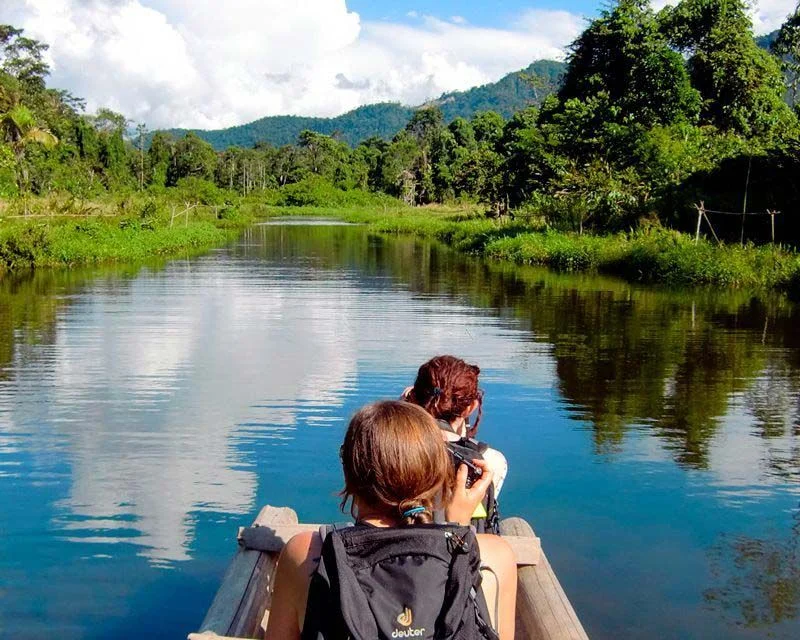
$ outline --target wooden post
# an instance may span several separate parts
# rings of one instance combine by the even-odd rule
[[[719,245],[723,245],[721,241],[718,237],[709,219],[705,210],[704,208],[703,210],[703,216],[705,219],[711,231],[713,236]]]
[[[771,241],[774,246],[775,242],[775,212],[770,210],[768,210],[768,214],[770,215],[771,221]]]
[[[695,205],[698,212],[698,218],[696,228],[695,243],[696,245],[699,241],[700,232],[702,219],[704,214],[704,203],[705,202],[701,201],[700,205]]]
[[[741,223],[741,234],[740,243],[742,247],[744,244],[744,231],[746,216],[749,185],[751,173],[752,163],[752,155],[750,155],[748,161],[748,166],[746,182],[743,203]]]

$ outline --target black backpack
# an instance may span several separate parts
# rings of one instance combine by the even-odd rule
[[[478,533],[490,533],[499,534],[499,510],[495,494],[494,483],[491,483],[482,502],[487,515],[483,518],[472,518],[471,523]],[[483,459],[483,453],[488,449],[488,445],[470,438],[463,437],[458,440],[447,442],[448,448],[455,451],[467,460],[476,459]],[[458,460],[456,460],[456,468],[458,465]]]
[[[386,528],[358,525],[341,528],[322,527],[323,544],[319,565],[311,579],[301,640],[392,640],[403,638],[471,640],[476,639],[499,640],[491,626],[485,599],[481,590],[480,557],[475,532],[469,527],[431,524]]]

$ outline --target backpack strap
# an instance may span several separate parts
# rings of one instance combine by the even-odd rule
[[[333,531],[345,529],[349,527],[353,527],[355,523],[349,522],[343,522],[341,523],[333,523],[321,525],[318,530],[321,541],[323,545],[326,539]]]

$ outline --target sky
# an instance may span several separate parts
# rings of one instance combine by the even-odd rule
[[[213,129],[241,124],[269,115],[335,116],[364,104],[387,101],[417,105],[452,90],[462,90],[497,80],[540,59],[563,59],[566,47],[602,8],[601,0],[506,0],[195,0],[0,0],[0,22],[24,28],[27,35],[50,44],[51,84],[86,99],[88,112],[106,106],[152,128],[185,127]],[[764,34],[778,27],[797,0],[756,0],[754,7],[755,32]],[[663,6],[666,0],[656,0],[653,6]]]

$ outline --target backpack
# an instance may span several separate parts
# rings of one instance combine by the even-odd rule
[[[480,559],[477,540],[471,527],[432,524],[385,528],[360,525],[343,527],[320,527],[323,543],[319,564],[311,579],[301,640],[392,640],[403,638],[471,640],[476,639],[499,640],[491,626],[485,599],[481,590]]]
[[[495,493],[494,483],[491,483],[482,502],[486,514],[485,517],[473,518],[470,523],[475,527],[477,533],[491,533],[499,535],[499,511]],[[456,451],[466,459],[483,459],[483,453],[488,449],[488,445],[470,438],[463,437],[458,440],[447,442],[448,447]]]

